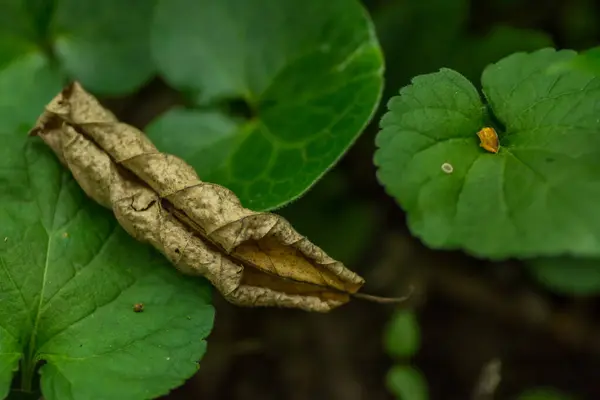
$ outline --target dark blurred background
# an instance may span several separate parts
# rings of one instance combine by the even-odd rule
[[[600,0],[373,0],[364,2],[375,22],[386,59],[386,87],[380,111],[356,144],[336,167],[305,196],[279,212],[292,221],[298,230],[367,279],[366,292],[384,296],[403,296],[411,285],[416,289],[410,301],[399,307],[416,312],[421,334],[421,348],[411,360],[398,360],[386,353],[383,343],[384,331],[399,306],[375,304],[357,300],[327,315],[316,315],[291,310],[235,308],[215,294],[216,324],[208,340],[208,351],[196,376],[165,398],[176,399],[304,400],[309,399],[395,399],[386,385],[386,375],[393,364],[410,364],[422,372],[427,382],[430,399],[489,399],[484,395],[473,397],[474,390],[487,378],[481,374],[493,359],[501,362],[501,378],[493,399],[515,399],[525,389],[547,385],[579,399],[600,399],[600,344],[599,303],[595,297],[557,296],[539,284],[518,261],[496,263],[475,259],[459,252],[434,251],[423,246],[406,228],[403,211],[378,183],[372,161],[378,120],[388,99],[414,76],[450,66],[477,83],[483,67],[513,52],[551,46],[580,50],[600,45]],[[142,91],[141,97],[162,89],[156,81]],[[143,114],[130,118],[143,125]]]

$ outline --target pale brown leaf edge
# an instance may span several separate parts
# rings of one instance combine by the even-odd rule
[[[142,131],[120,121],[76,82],[64,88],[46,107],[30,134],[39,135],[69,169],[86,194],[103,206],[112,209],[120,225],[137,240],[149,243],[165,255],[184,274],[205,276],[229,302],[243,306],[278,306],[325,312],[345,303],[365,284],[363,279],[296,232],[286,220],[276,214],[254,212],[243,207],[234,193],[219,185],[201,182],[193,168],[176,156],[159,152]]]

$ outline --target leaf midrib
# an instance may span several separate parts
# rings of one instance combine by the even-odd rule
[[[29,340],[27,350],[27,354],[21,365],[23,370],[22,373],[22,384],[23,389],[30,388],[34,370],[37,362],[34,358],[36,354],[35,342],[39,323],[41,315],[41,311],[46,285],[50,254],[53,246],[53,238],[52,231],[44,225],[43,221],[44,213],[39,201],[39,196],[36,196],[36,204],[39,213],[40,223],[44,229],[47,237],[47,244],[42,279],[42,284],[39,295],[39,299]],[[54,226],[58,202],[62,191],[64,187],[63,183],[63,171],[59,172],[58,182],[59,186],[56,198],[53,203],[52,216],[50,223],[50,228]],[[32,163],[27,156],[27,149],[24,148],[25,152],[24,157],[25,158],[28,183],[31,190],[34,191],[33,181],[31,177],[31,171]],[[24,147],[32,142],[28,139]]]
[[[49,255],[50,257],[53,241],[53,237],[47,230],[48,240],[48,244],[45,259],[44,270],[42,278],[42,286],[40,290],[38,304],[36,312],[28,346],[28,351],[25,359],[23,365],[29,367],[32,371],[23,371],[23,377],[28,376],[30,380],[33,375],[33,371],[37,362],[34,358],[36,355],[35,341],[37,336],[37,331],[40,318],[46,283],[46,279],[49,265]],[[30,382],[23,382],[23,384],[30,384]]]

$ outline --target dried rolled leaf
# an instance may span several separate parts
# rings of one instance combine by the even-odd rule
[[[232,303],[248,306],[278,306],[299,308],[311,311],[326,311],[345,303],[364,283],[363,279],[296,232],[286,220],[276,214],[255,212],[244,208],[233,192],[221,186],[200,181],[193,168],[177,157],[159,152],[141,131],[120,121],[76,82],[67,87],[49,103],[32,131],[43,139],[69,169],[84,191],[98,203],[112,210],[120,224],[136,239],[151,244],[160,251],[183,273],[204,276]]]

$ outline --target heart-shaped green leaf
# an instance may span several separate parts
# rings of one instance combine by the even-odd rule
[[[246,121],[225,122],[213,112],[176,110],[168,113],[146,130],[160,150],[181,156],[196,169],[202,179],[227,186],[237,194],[245,206],[257,210],[265,210],[281,206],[302,194],[335,163],[354,141],[369,120],[379,100],[382,84],[382,56],[370,21],[364,9],[355,0],[258,0],[251,2],[240,0],[159,0],[153,32],[152,48],[160,70],[169,83],[181,90],[192,92],[199,103],[208,104],[240,99],[246,102],[253,115]]]
[[[31,389],[35,372],[41,361],[41,388],[45,399],[94,399],[109,398],[150,399],[166,393],[192,375],[207,346],[204,339],[212,327],[213,311],[210,301],[210,286],[206,281],[182,276],[159,254],[129,237],[117,224],[113,216],[85,196],[71,176],[39,138],[29,138],[26,133],[46,103],[62,88],[60,77],[41,54],[29,50],[0,64],[0,248],[0,390],[0,398],[7,396],[15,371],[20,368],[21,381],[14,384],[25,390]]]
[[[516,53],[487,68],[481,78],[488,105],[484,105],[474,86],[457,72],[445,69],[435,73],[418,77],[389,102],[389,111],[381,121],[382,130],[377,137],[378,150],[375,159],[380,180],[407,212],[410,230],[433,248],[462,248],[476,255],[497,258],[563,254],[567,252],[587,256],[600,255],[600,181],[597,176],[600,165],[600,78],[584,72],[559,68],[554,66],[576,56],[576,52],[545,49],[532,53]],[[501,145],[496,155],[481,148],[476,133],[484,127],[496,127]]]

